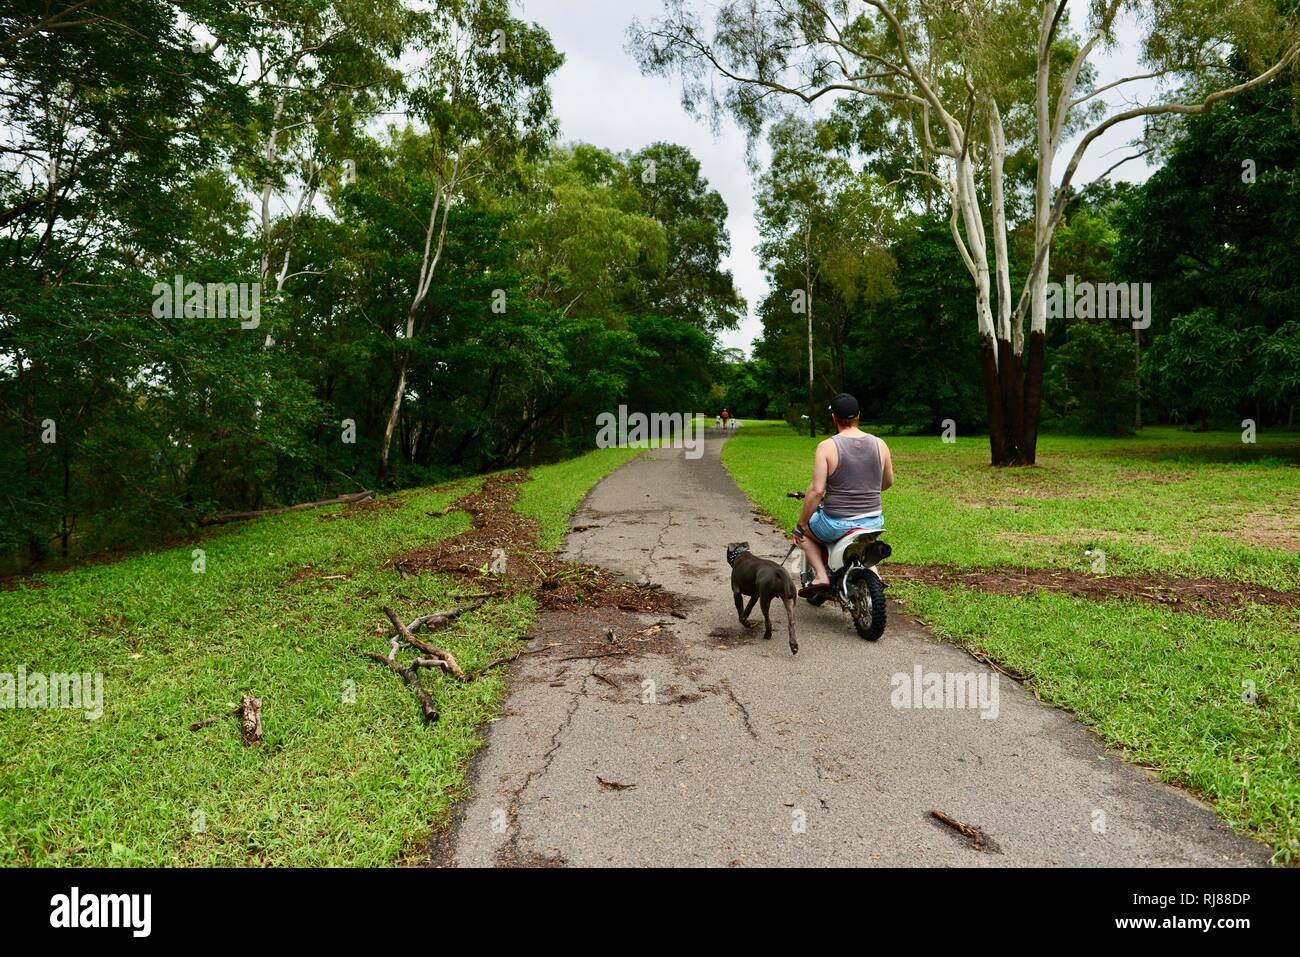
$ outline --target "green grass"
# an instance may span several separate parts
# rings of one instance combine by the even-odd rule
[[[497,716],[504,683],[499,670],[465,685],[436,677],[426,681],[442,714],[438,724],[425,725],[410,690],[392,674],[357,654],[358,649],[384,650],[385,641],[373,633],[386,603],[406,618],[455,603],[456,580],[423,575],[405,581],[382,564],[396,553],[458,534],[469,525],[466,513],[427,517],[478,485],[475,480],[399,494],[370,509],[331,519],[338,507],[272,517],[206,534],[199,542],[70,572],[42,576],[20,591],[0,593],[0,672],[97,672],[103,674],[104,716],[94,721],[72,710],[0,709],[0,865],[388,865],[417,856],[431,828],[446,821],[485,721]],[[627,459],[619,450],[602,450],[561,465],[538,469],[521,505],[541,521],[546,540],[557,542],[586,487]],[[464,617],[438,636],[468,671],[513,648],[534,619],[533,600],[520,596]],[[244,748],[232,717],[191,732],[188,725],[232,709],[244,693],[263,697],[264,744]],[[206,551],[206,572],[192,571],[194,547]]]
[[[606,474],[642,452],[635,448],[610,448],[555,464],[533,469],[533,480],[521,487],[516,509],[523,514],[536,519],[541,525],[539,540],[542,548],[555,551],[562,543],[569,527],[569,520],[590,489]]]
[[[885,518],[898,560],[915,563],[947,563],[960,566],[1019,565],[1090,570],[1093,561],[1084,552],[1099,548],[1105,553],[1107,572],[1118,574],[1159,571],[1177,575],[1211,575],[1290,590],[1300,582],[1300,435],[1260,436],[1257,445],[1242,445],[1236,433],[1193,434],[1169,429],[1149,429],[1133,440],[1042,436],[1035,468],[995,470],[989,466],[986,438],[963,438],[946,445],[938,437],[885,436],[893,454],[897,484],[884,497]],[[776,422],[767,428],[749,424],[724,446],[723,461],[751,498],[788,528],[797,520],[801,503],[785,497],[786,491],[808,487],[814,441]]]
[[[1225,821],[1273,845],[1279,861],[1300,862],[1300,618],[1265,607],[1252,608],[1235,620],[1202,618],[1130,601],[1094,602],[1053,593],[1017,598],[958,589],[950,591],[900,581],[890,593],[943,637],[981,652],[1030,678],[1042,700],[1069,710],[1137,764],[1159,767],[1162,780],[1186,787],[1207,799]],[[1248,681],[1254,684],[1256,702],[1242,700]]]
[[[1272,844],[1278,862],[1300,862],[1300,614],[1253,605],[1227,618],[1207,618],[1131,601],[1096,602],[1055,594],[1013,597],[956,589],[952,591],[899,581],[890,592],[942,637],[983,653],[1026,676],[1044,701],[1068,709],[1136,762],[1158,767],[1162,778],[1206,797],[1224,820]],[[961,565],[1091,568],[1085,549],[1100,547],[1106,552],[1108,574],[1214,575],[1291,590],[1300,585],[1297,532],[1300,528],[1300,436],[1262,436],[1256,446],[1242,446],[1238,436],[1151,429],[1130,440],[1043,436],[1036,468],[995,470],[988,465],[986,439],[970,438],[949,446],[932,437],[886,437],[894,456],[897,485],[884,495],[884,510],[895,561]],[[808,487],[814,441],[779,424],[744,428],[724,447],[723,462],[753,501],[789,528],[801,505],[784,492]],[[1258,700],[1253,705],[1241,699],[1246,681],[1254,682]]]

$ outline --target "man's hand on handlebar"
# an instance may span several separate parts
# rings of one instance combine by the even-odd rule
[[[804,538],[806,533],[801,524],[796,524],[793,535],[796,541],[800,541]]]

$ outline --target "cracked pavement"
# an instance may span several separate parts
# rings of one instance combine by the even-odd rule
[[[755,554],[780,560],[789,541],[759,518],[718,461],[723,436],[709,437],[703,459],[687,460],[680,449],[645,452],[598,484],[577,514],[563,554],[661,585],[682,597],[685,620],[607,610],[541,613],[526,654],[512,664],[502,717],[491,723],[471,771],[471,796],[460,804],[450,829],[430,839],[434,863],[461,866],[747,866],[786,865],[1147,866],[1264,864],[1270,855],[1266,845],[1231,833],[1203,804],[1128,764],[1067,714],[1042,704],[1011,679],[999,675],[998,717],[985,720],[976,709],[899,709],[891,704],[891,675],[923,672],[995,674],[891,606],[888,631],[874,644],[861,641],[843,612],[798,603],[799,655],[791,657],[784,636],[784,611],[773,605],[774,639],[764,641],[761,624],[746,631],[736,620],[724,550],[728,542],[748,539]],[[612,627],[624,638],[659,620],[672,635],[647,644],[643,654],[562,660],[565,645]],[[932,808],[981,829],[989,840],[984,851],[931,818]],[[896,554],[906,554],[906,542],[892,541]]]

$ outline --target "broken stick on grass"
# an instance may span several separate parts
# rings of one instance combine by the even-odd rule
[[[469,675],[470,680],[474,680],[491,670],[495,668],[512,662],[522,656],[543,653],[559,645],[559,642],[552,642],[542,647],[521,651],[499,657],[486,664],[472,670]],[[530,640],[525,636],[525,640]]]
[[[401,636],[408,644],[429,656],[440,661],[443,667],[461,681],[467,680],[465,674],[459,665],[455,657],[448,651],[416,638],[391,608],[386,606],[382,609]]]
[[[407,626],[408,630],[413,633],[421,628],[431,631],[436,630],[449,623],[461,615],[479,608],[486,602],[486,598],[480,598],[479,600],[443,611],[438,611],[415,618]]]
[[[262,741],[262,734],[261,711],[263,701],[261,697],[243,696],[239,712],[242,724],[243,741],[246,746],[259,745]]]
[[[476,678],[485,673],[499,666],[510,663],[526,652],[517,652],[509,655],[499,657],[484,665],[476,669],[472,673],[472,678]]]
[[[225,524],[265,516],[306,510],[333,504],[349,504],[372,498],[375,494],[372,489],[360,492],[342,495],[336,497],[276,508],[225,514],[200,518],[199,526]]]
[[[429,694],[420,681],[417,671],[412,668],[408,668],[400,664],[395,657],[388,657],[377,652],[363,652],[368,657],[383,664],[400,676],[411,686],[419,701],[426,721],[431,723],[438,720],[438,712]]]
[[[242,712],[242,704],[230,710],[195,722],[188,726],[190,731],[198,731],[219,721],[224,718],[241,716]]]

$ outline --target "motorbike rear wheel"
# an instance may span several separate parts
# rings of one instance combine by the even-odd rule
[[[850,612],[859,636],[867,641],[877,641],[886,628],[886,606],[883,581],[868,568],[858,565],[846,571],[847,591],[850,603]]]

